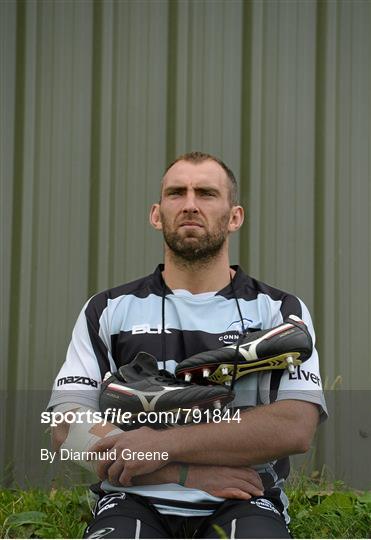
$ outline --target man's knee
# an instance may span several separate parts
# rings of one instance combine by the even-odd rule
[[[290,533],[284,521],[273,518],[252,515],[244,518],[234,519],[224,523],[216,524],[208,529],[202,537],[205,538],[219,538],[225,536],[232,539],[245,538],[291,538]]]
[[[143,538],[165,538],[169,537],[168,532],[163,525],[161,517],[151,510],[145,503],[141,503],[138,499],[124,493],[113,493],[105,496],[97,502],[94,512],[94,518],[85,531],[84,538],[126,538],[130,539]]]
[[[263,498],[255,498],[250,501],[229,501],[223,505],[214,515],[207,519],[203,528],[199,532],[199,538],[219,538],[225,536],[229,538],[291,538],[289,530],[282,514],[270,500]]]

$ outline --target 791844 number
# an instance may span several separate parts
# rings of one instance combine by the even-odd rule
[[[234,411],[230,409],[225,410],[217,409],[202,411],[199,409],[184,409],[185,415],[184,419],[185,423],[191,422],[196,423],[206,422],[207,423],[219,423],[225,421],[229,423],[233,421],[240,423],[241,419],[240,414],[240,410],[238,409]]]

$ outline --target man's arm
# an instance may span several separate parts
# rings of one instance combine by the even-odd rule
[[[64,421],[56,426],[51,428],[51,441],[52,449],[58,452],[63,444],[64,444],[72,428],[79,428],[80,426],[68,423]],[[87,445],[90,438],[92,436],[101,439],[109,435],[114,431],[117,432],[118,428],[113,424],[107,422],[105,425],[97,423],[98,424],[88,424],[80,428],[84,433],[86,440]],[[77,412],[81,408],[75,405],[62,410],[64,413],[69,412]],[[58,406],[54,409],[58,411]]]
[[[252,465],[270,461],[294,454],[304,453],[308,450],[318,423],[319,415],[317,406],[311,403],[297,400],[284,400],[267,405],[257,407],[241,414],[241,423],[234,422],[217,424],[196,425],[180,431],[171,446],[170,454],[173,458],[192,463],[203,463],[207,460],[215,464],[224,465],[229,463],[235,466]]]
[[[241,468],[205,466],[194,465],[189,468],[185,483],[186,487],[200,489],[218,497],[242,499],[248,500],[253,496],[263,495],[263,486],[259,475],[255,470],[245,467]],[[117,433],[118,428],[113,424],[73,425],[64,422],[52,428],[52,446],[54,451],[58,451],[65,444],[73,446],[73,450],[80,452],[87,449],[89,438],[93,435],[101,440],[112,433]],[[136,476],[132,483],[134,485],[148,485],[168,483],[178,483],[180,476],[180,463],[172,463],[152,473],[140,476]],[[74,439],[68,439],[70,428],[80,430],[82,434]],[[80,409],[76,405],[64,406],[65,412],[70,411],[76,412]],[[97,464],[90,461],[86,469],[96,473]],[[84,462],[79,463],[84,466]]]
[[[257,407],[241,414],[241,423],[235,421],[184,426],[158,432],[145,427],[118,437],[109,437],[93,446],[90,450],[99,451],[110,448],[116,448],[119,456],[124,448],[132,452],[168,452],[168,460],[157,460],[146,461],[135,458],[128,460],[119,458],[114,462],[101,462],[96,469],[101,478],[108,478],[111,483],[130,485],[132,477],[152,472],[172,462],[181,462],[197,464],[207,464],[240,467],[263,463],[294,454],[303,453],[308,450],[318,422],[319,415],[317,406],[311,403],[297,400],[284,400],[267,405]]]
[[[73,451],[75,456],[81,456],[79,459],[75,458],[74,461],[91,472],[96,473],[96,464],[92,461],[88,461],[85,457],[88,448],[99,441],[106,436],[121,435],[122,431],[113,424],[104,422],[96,423],[92,421],[93,416],[97,411],[96,409],[85,407],[76,403],[64,403],[56,406],[53,410],[56,414],[63,414],[72,413],[76,415],[75,422],[68,422],[64,421],[51,428],[51,441],[53,451],[58,452],[63,448]]]
[[[184,487],[200,489],[214,496],[218,497],[249,500],[253,496],[262,496],[264,488],[259,474],[253,469],[246,467],[235,467],[204,465],[189,465]],[[132,485],[147,485],[169,483],[178,483],[180,476],[180,464],[175,463],[171,463],[151,473],[140,476],[136,476],[132,478]]]

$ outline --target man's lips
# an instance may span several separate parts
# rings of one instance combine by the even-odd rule
[[[181,227],[198,227],[202,228],[203,226],[202,224],[195,222],[189,221],[187,221],[180,224]]]

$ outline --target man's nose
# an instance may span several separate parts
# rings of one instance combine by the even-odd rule
[[[196,213],[199,211],[195,194],[191,191],[189,192],[188,192],[185,198],[183,209],[184,214],[185,213]]]

